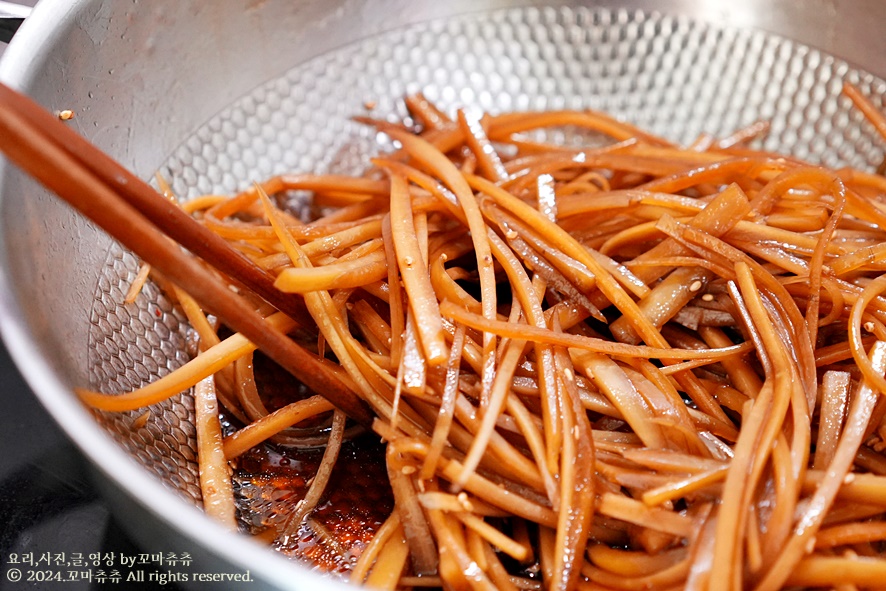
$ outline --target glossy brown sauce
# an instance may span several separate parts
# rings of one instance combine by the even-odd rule
[[[306,494],[323,455],[323,448],[301,449],[288,448],[270,443],[256,447],[239,458],[234,473],[235,491],[241,525],[245,530],[268,540],[275,538],[274,547],[282,553],[293,558],[304,560],[323,571],[346,574],[393,509],[393,499],[385,468],[384,448],[376,435],[367,433],[344,443],[327,487],[319,503],[306,521],[290,536],[281,536],[287,518]],[[256,383],[263,400],[270,411],[312,394],[286,372],[257,353],[255,360]]]

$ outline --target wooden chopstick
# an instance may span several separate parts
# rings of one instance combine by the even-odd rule
[[[232,247],[223,239],[198,222],[116,161],[67,126],[60,123],[55,116],[22,94],[0,84],[0,99],[33,122],[35,128],[51,133],[50,140],[66,151],[84,167],[91,171],[116,193],[122,197],[171,238],[224,274],[240,283],[276,308],[305,326],[310,326],[311,320],[302,300],[296,296],[282,292],[273,285],[274,278]]]
[[[246,301],[232,291],[211,272],[169,239],[160,228],[116,192],[117,183],[109,184],[84,163],[83,159],[100,151],[90,144],[78,147],[81,151],[78,158],[54,140],[65,126],[52,116],[31,118],[35,108],[19,109],[26,103],[36,104],[0,83],[0,149],[12,161],[174,282],[183,288],[203,306],[236,331],[241,333],[270,357],[307,386],[327,399],[353,419],[365,425],[370,425],[373,415],[367,404],[361,399],[322,361],[281,332],[270,328]]]

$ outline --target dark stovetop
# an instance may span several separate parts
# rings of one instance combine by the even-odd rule
[[[84,460],[32,394],[12,362],[5,348],[0,346],[0,482],[0,591],[27,589],[63,589],[67,591],[84,591],[153,588],[176,591],[176,585],[154,583],[134,584],[110,579],[100,580],[98,568],[78,566],[78,555],[86,562],[95,553],[133,556],[139,554],[138,548],[122,530],[92,483]],[[51,572],[56,581],[27,580],[44,578],[40,571]],[[52,555],[53,564],[39,563],[41,556]],[[66,557],[64,565],[56,560],[61,553]],[[17,573],[22,573],[22,581],[15,580]]]

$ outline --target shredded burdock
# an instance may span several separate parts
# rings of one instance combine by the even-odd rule
[[[201,350],[186,366],[135,392],[119,395],[79,392],[88,405],[108,411],[136,410],[195,387],[200,465],[207,511],[233,524],[232,486],[224,482],[249,450],[326,446],[300,496],[286,498],[288,513],[257,534],[281,546],[300,531],[314,531],[351,581],[379,588],[515,589],[778,589],[788,587],[862,588],[886,582],[886,298],[886,177],[848,168],[834,170],[752,148],[769,127],[758,122],[721,140],[705,136],[686,148],[592,110],[488,115],[466,108],[450,116],[419,94],[408,98],[409,123],[358,118],[391,138],[394,147],[373,159],[360,177],[306,173],[274,177],[231,197],[205,196],[182,207],[275,279],[276,288],[301,301],[308,314],[296,320],[254,297],[258,314],[310,351],[372,410],[374,438],[379,439],[393,509],[361,544],[346,546],[316,515],[333,486],[330,477],[356,431],[319,391],[273,402],[260,386],[256,347],[242,335],[221,332],[179,284],[174,294],[200,337]],[[844,92],[886,139],[886,118],[854,87]],[[282,206],[293,194],[306,199],[310,217],[299,217]],[[594,142],[550,143],[565,130]]]

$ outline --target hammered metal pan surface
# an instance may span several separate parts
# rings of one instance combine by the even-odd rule
[[[633,11],[572,8],[548,9],[525,8],[499,11],[425,23],[375,37],[312,60],[267,83],[210,119],[172,154],[159,172],[182,200],[206,193],[231,193],[277,173],[315,171],[358,172],[367,155],[385,147],[373,130],[352,121],[354,114],[399,119],[407,116],[400,99],[418,90],[447,110],[470,104],[488,111],[595,108],[685,144],[704,133],[722,136],[761,119],[771,122],[770,132],[758,147],[787,153],[819,164],[875,169],[883,163],[883,150],[875,132],[839,93],[845,80],[855,83],[881,107],[886,83],[840,60],[794,42],[760,32],[718,28],[691,20]],[[112,248],[95,291],[90,338],[91,387],[107,392],[124,392],[165,374],[187,360],[187,327],[182,316],[155,286],[149,285],[133,304],[123,304],[123,296],[139,265],[131,254]],[[165,483],[199,504],[192,400],[187,392],[150,409],[123,414],[101,414],[98,419],[133,456]]]

